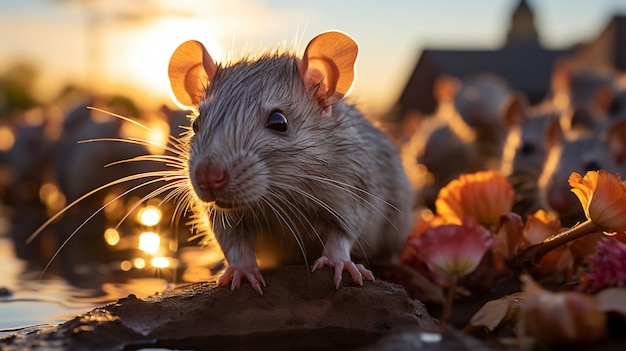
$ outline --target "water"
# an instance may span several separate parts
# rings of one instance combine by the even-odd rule
[[[0,219],[0,289],[6,289],[8,294],[0,294],[0,337],[13,333],[23,328],[45,324],[56,325],[99,306],[115,301],[132,293],[142,298],[175,286],[189,282],[215,279],[215,272],[205,267],[216,264],[210,260],[219,260],[219,256],[211,255],[210,249],[192,245],[180,248],[168,260],[177,263],[175,267],[156,268],[150,265],[146,258],[143,268],[137,268],[137,250],[127,254],[127,250],[110,262],[96,263],[73,262],[73,266],[61,267],[53,265],[44,271],[44,260],[35,258],[25,259],[18,257],[16,249],[21,246],[24,235],[17,235],[19,241],[16,242],[12,226],[6,219]]]

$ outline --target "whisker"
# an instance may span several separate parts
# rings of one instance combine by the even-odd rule
[[[93,213],[76,228],[63,242],[53,255],[40,274],[40,279],[43,275],[61,251],[74,236],[92,219],[99,213],[103,211],[107,207],[114,202],[134,191],[143,187],[162,180],[163,179],[155,179],[138,185],[131,188],[118,195],[114,198],[110,200]],[[28,238],[27,243],[34,239],[33,235],[37,234],[42,231],[46,224],[45,223],[42,227]],[[61,211],[65,211],[79,200],[84,199],[82,197]],[[106,185],[105,188],[101,187],[95,190],[101,190],[106,189]],[[52,217],[53,219],[58,217],[58,214]],[[88,193],[90,196],[93,192]]]
[[[184,157],[185,153],[185,149],[173,148],[170,142],[166,145],[153,141],[149,140],[131,137],[126,139],[123,138],[105,137],[102,138],[95,138],[82,140],[78,141],[78,144],[83,144],[97,142],[119,142],[128,144],[132,144],[144,146],[153,146],[161,148],[174,154],[179,156]]]
[[[358,191],[373,198],[382,202],[402,215],[408,215],[404,213],[387,201],[365,190],[349,184],[332,179],[309,175],[295,174],[294,176],[316,181],[330,185],[342,190],[349,194],[355,198],[362,201],[372,212],[375,212],[383,217],[394,229],[400,236],[404,236],[390,218],[372,203],[362,196],[361,196],[350,190],[350,189]]]
[[[283,203],[290,207],[292,213],[296,213],[300,218],[299,222],[304,226],[306,224],[302,221],[304,220],[312,230],[314,234],[323,247],[325,244],[319,233],[317,231],[313,224],[309,221],[308,217],[299,207],[295,205],[294,201],[290,201],[286,198],[282,198],[278,192],[274,192],[274,197],[278,198],[277,203]]]
[[[350,193],[367,202],[364,198],[343,188],[343,187],[360,192],[372,197],[377,200],[382,202],[394,210],[404,215],[407,215],[392,204],[380,197],[364,189],[362,189],[353,185],[333,179],[316,176],[300,174],[296,174],[296,176],[307,179],[314,180],[326,183],[326,184],[333,185],[338,188],[345,190]]]
[[[128,209],[126,214],[122,217],[116,226],[116,229],[120,227],[123,222],[141,205],[147,201],[147,200],[155,198],[167,191],[172,191],[178,189],[179,186],[184,186],[179,184],[183,182],[180,180],[172,184],[167,184],[153,191],[146,195],[138,201]],[[164,178],[160,178],[154,180],[156,181],[170,182],[170,179]],[[165,199],[162,199],[159,204],[160,205],[166,202]]]
[[[87,110],[88,109],[103,113],[108,115],[114,117],[121,119],[137,126],[145,130],[149,131],[153,131],[153,129],[136,120],[137,119],[130,118],[116,113],[91,106],[87,106]],[[172,140],[177,141],[180,139],[169,134],[169,139]],[[183,129],[188,129],[189,131],[190,127],[185,128],[184,126]]]
[[[93,110],[99,112],[121,119],[137,126],[145,130],[150,131],[154,131],[153,129],[134,119],[109,111],[104,110],[96,107],[91,106],[87,106],[87,109]],[[186,132],[183,132],[180,137],[176,137],[168,134],[168,144],[172,144],[179,151],[181,155],[185,152],[185,148],[184,144],[180,142],[183,139],[191,132],[191,126],[181,126],[181,128],[186,130]],[[179,152],[173,151],[175,153]]]
[[[276,208],[271,202],[264,198],[262,199],[277,217],[281,220],[291,233],[295,240],[302,253],[307,267],[309,266],[307,257],[306,256],[306,251],[302,239],[286,218],[286,217],[280,214],[286,212],[282,209]]]
[[[113,186],[136,180],[155,177],[159,177],[159,178],[140,185],[133,188],[134,189],[160,181],[167,181],[169,176],[175,176],[184,177],[171,170],[164,170],[162,171],[156,171],[148,172],[127,176],[108,183],[88,192],[72,202],[59,211],[45,222],[27,238],[26,242],[27,244],[31,242],[47,227],[74,206],[93,195],[97,193]]]
[[[293,187],[288,188],[308,198],[319,205],[328,212],[336,218],[339,222],[352,236],[355,240],[354,241],[358,245],[366,260],[366,264],[370,265],[369,264],[369,260],[362,242],[364,240],[363,236],[356,232],[355,228],[340,214],[335,210],[323,201],[313,195],[307,193],[300,189]],[[325,244],[318,233],[314,229],[315,234],[322,244],[325,248]],[[289,203],[288,201],[285,203]],[[312,223],[311,226],[313,228]]]
[[[354,227],[339,213],[324,201],[311,194],[310,194],[303,190],[293,186],[286,186],[286,188],[295,192],[296,193],[301,195],[315,203],[321,207],[335,218],[354,238],[359,236]]]

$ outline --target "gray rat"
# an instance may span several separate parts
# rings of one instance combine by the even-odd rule
[[[546,143],[548,150],[547,160],[539,180],[541,192],[544,202],[559,214],[562,224],[570,226],[585,219],[583,208],[572,192],[567,180],[573,171],[583,175],[588,171],[603,169],[610,173],[626,174],[626,164],[624,155],[626,155],[626,120],[609,121],[598,135],[594,133],[585,135],[569,140],[563,132],[559,133],[554,132],[547,135],[549,139]]]
[[[272,52],[233,63],[215,63],[202,44],[196,41],[187,41],[176,49],[170,61],[169,76],[175,99],[186,108],[196,112],[188,142],[188,172],[193,208],[208,213],[208,224],[228,261],[228,267],[218,280],[219,285],[226,285],[232,280],[231,289],[239,288],[242,276],[246,278],[260,295],[265,282],[258,267],[313,262],[312,271],[328,266],[334,267],[334,284],[339,289],[344,269],[349,272],[354,282],[363,285],[363,279],[374,280],[373,274],[361,264],[352,262],[391,258],[400,252],[411,224],[411,189],[394,146],[387,137],[355,108],[341,100],[353,84],[357,45],[351,38],[339,32],[325,32],[310,40],[301,60],[291,53]]]

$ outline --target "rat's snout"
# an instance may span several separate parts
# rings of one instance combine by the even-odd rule
[[[227,185],[228,181],[228,175],[224,167],[216,164],[200,164],[195,170],[195,182],[200,189],[206,191],[213,190],[217,190]]]
[[[229,182],[229,176],[225,167],[219,164],[206,162],[202,162],[192,169],[191,177],[193,185],[199,198],[206,202],[211,202],[216,200],[217,194],[227,186]]]

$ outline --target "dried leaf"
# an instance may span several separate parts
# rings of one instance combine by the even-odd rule
[[[523,302],[526,294],[522,292],[511,294],[498,299],[487,302],[471,319],[468,327],[473,329],[479,327],[486,327],[490,332],[502,325],[516,322],[520,306]]]

